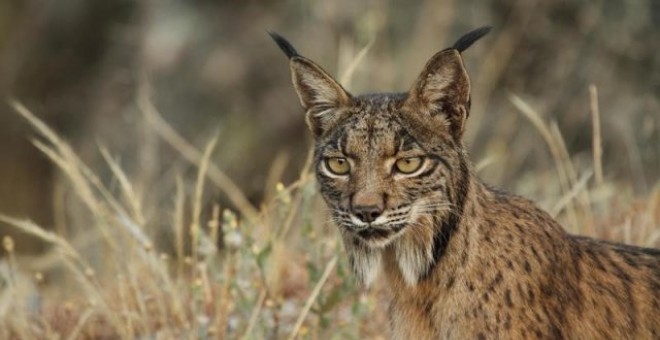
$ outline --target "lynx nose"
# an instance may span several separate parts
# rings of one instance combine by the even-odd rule
[[[369,191],[363,190],[355,193],[351,200],[351,209],[353,214],[360,220],[365,223],[372,223],[383,213],[385,206],[385,195],[377,191]]]
[[[362,221],[366,223],[372,223],[382,214],[383,210],[379,207],[374,205],[368,206],[357,206],[353,208],[353,214],[357,217]]]

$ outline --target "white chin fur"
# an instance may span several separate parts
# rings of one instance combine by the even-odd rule
[[[374,282],[381,270],[382,264],[382,250],[363,244],[361,240],[356,242],[354,235],[347,231],[342,231],[342,237],[344,246],[350,259],[352,270],[358,282],[368,288]]]
[[[419,247],[421,246],[410,243],[408,238],[400,238],[396,245],[396,256],[399,267],[405,282],[410,286],[415,286],[423,274],[426,273],[433,259],[432,250],[430,246]]]
[[[359,282],[368,289],[379,275],[382,265],[382,250],[366,248],[366,251],[354,251],[352,255],[353,259],[353,270]]]
[[[408,286],[415,286],[424,274],[426,273],[433,262],[433,232],[423,235],[418,231],[415,233],[410,232],[396,239],[395,247],[396,259],[404,280]],[[422,228],[418,220],[420,217],[417,210],[418,206],[413,204],[410,220],[415,221],[413,224],[415,228]]]
[[[396,260],[405,282],[410,286],[415,286],[433,263],[433,251],[432,232],[420,238],[419,233],[411,234],[407,227],[402,229],[399,233],[383,240],[361,240],[355,241],[356,236],[349,231],[343,230],[342,235],[347,253],[351,258],[354,275],[366,288],[370,286],[378,276],[382,268],[382,253],[384,248],[391,244],[395,248]],[[416,217],[413,211],[413,218]]]
[[[406,237],[399,237],[394,244],[396,256],[396,260],[404,280],[408,286],[416,286],[422,276],[426,273],[433,261],[432,245],[425,245],[421,248],[419,244],[413,244],[412,240]],[[382,269],[382,247],[376,247],[371,244],[367,245],[361,244],[356,245],[351,239],[349,243],[345,243],[348,254],[351,259],[352,267],[355,276],[360,283],[368,288],[376,280]]]

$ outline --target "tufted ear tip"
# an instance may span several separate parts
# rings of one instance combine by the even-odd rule
[[[471,31],[464,35],[460,38],[453,44],[452,49],[456,49],[460,53],[464,51],[481,38],[486,35],[492,30],[492,26],[484,26]]]
[[[278,46],[286,55],[290,60],[289,65],[293,84],[302,106],[306,111],[306,120],[311,130],[316,137],[320,136],[324,133],[338,120],[345,110],[340,110],[350,104],[352,97],[337,81],[318,65],[308,58],[301,56],[291,44],[290,42],[280,35],[269,30],[268,33]]]
[[[298,52],[296,50],[289,41],[282,36],[275,32],[271,31],[267,31],[271,38],[275,41],[278,46],[285,54],[289,59],[299,56]]]

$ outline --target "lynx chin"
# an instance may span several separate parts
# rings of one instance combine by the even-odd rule
[[[320,191],[340,232],[353,271],[359,281],[367,286],[377,280],[385,280],[391,289],[390,321],[392,338],[400,339],[660,339],[660,250],[642,248],[570,235],[549,215],[529,200],[493,189],[479,180],[475,175],[462,142],[470,107],[470,84],[461,53],[491,29],[479,28],[463,36],[452,46],[432,56],[408,92],[352,95],[317,64],[299,54],[288,41],[273,32],[271,36],[288,57],[292,80],[306,115],[306,121],[315,139],[315,168]]]

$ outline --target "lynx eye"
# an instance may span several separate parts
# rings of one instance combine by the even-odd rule
[[[405,174],[409,174],[413,173],[418,170],[419,170],[423,163],[423,157],[411,157],[409,158],[403,158],[396,161],[395,166],[395,170],[401,173]]]
[[[329,158],[326,158],[325,162],[327,167],[329,171],[336,175],[345,175],[349,173],[350,167],[349,163],[346,158],[338,157],[333,157]]]

